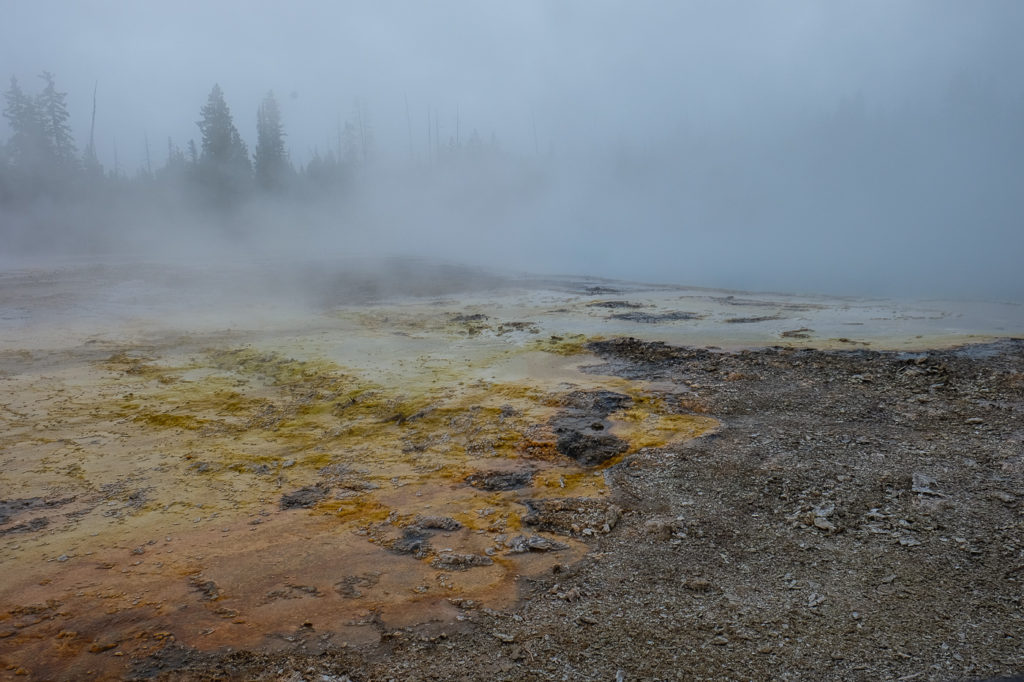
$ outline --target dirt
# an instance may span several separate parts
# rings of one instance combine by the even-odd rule
[[[0,498],[0,679],[309,680],[546,679],[986,679],[1024,671],[1024,506],[1024,340],[953,345],[1016,325],[1016,308],[987,327],[952,309],[771,296],[559,283],[557,289],[472,300],[427,300],[273,318],[267,307],[236,331],[171,310],[157,322],[111,322],[105,311],[63,318],[36,301],[0,335]],[[612,294],[639,299],[657,315],[684,301],[701,317],[631,326],[608,318],[592,298]],[[9,278],[0,302],[37,294],[41,286],[35,276]],[[733,306],[765,307],[772,318],[756,324],[731,323]]]
[[[580,562],[554,565],[548,574],[519,581],[520,600],[512,607],[490,611],[462,601],[457,618],[382,630],[380,642],[369,646],[321,646],[316,631],[298,632],[284,650],[200,653],[171,646],[135,663],[135,675],[160,679],[384,680],[404,679],[984,679],[1024,671],[1024,512],[1024,341],[1014,340],[944,351],[896,352],[775,349],[729,353],[618,339],[589,345],[603,363],[590,371],[674,384],[689,394],[692,406],[722,421],[718,431],[685,443],[635,452],[606,471],[616,509],[608,532],[582,535],[590,551]],[[535,501],[524,523],[556,534],[573,535],[573,526],[598,527],[609,506]],[[470,572],[477,559],[454,555],[440,561],[463,563]]]

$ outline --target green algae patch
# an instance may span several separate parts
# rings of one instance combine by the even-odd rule
[[[295,390],[305,389],[310,390],[316,389],[321,394],[329,392],[340,393],[352,385],[353,378],[342,373],[337,365],[324,360],[312,361],[293,359],[273,351],[260,351],[250,347],[209,351],[207,355],[213,367],[246,376],[257,376],[274,385]]]
[[[166,367],[155,364],[155,358],[146,354],[121,351],[113,354],[102,363],[103,368],[134,378],[157,381],[163,384],[169,384],[178,380],[177,372],[178,368]]]
[[[563,335],[552,335],[545,339],[537,339],[528,345],[529,350],[541,351],[566,356],[590,354],[587,346],[590,342],[604,339],[598,336],[592,337],[582,334],[565,334]]]

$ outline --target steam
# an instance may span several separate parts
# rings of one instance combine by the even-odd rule
[[[411,256],[472,264],[492,271],[582,274],[707,286],[845,294],[1023,298],[1018,256],[1024,252],[1024,46],[1024,7],[1014,2],[796,3],[519,3],[506,7],[453,3],[356,7],[310,1],[297,11],[232,2],[163,7],[77,3],[70,7],[20,6],[0,30],[4,65],[27,86],[46,68],[67,93],[74,137],[85,151],[93,86],[99,82],[95,146],[104,179],[67,196],[24,200],[7,186],[0,212],[4,267],[55,258],[116,258],[221,262]],[[254,150],[256,112],[269,89],[277,94],[295,181],[285,193],[252,192],[224,207],[197,200],[194,186],[144,178],[168,165],[166,138],[181,150],[200,135],[194,123],[214,81],[222,86],[241,137]],[[317,184],[311,169],[329,159],[345,167],[339,176]],[[345,151],[346,123],[360,126],[360,149]]]

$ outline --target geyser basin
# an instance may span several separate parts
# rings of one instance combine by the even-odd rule
[[[700,387],[666,386],[582,371],[596,361],[584,351],[590,337],[623,335],[724,346],[783,344],[909,346],[961,341],[962,312],[949,306],[750,295],[560,279],[523,282],[483,294],[385,300],[352,305],[295,308],[294,287],[257,300],[210,294],[188,276],[168,270],[80,270],[5,274],[2,355],[0,553],[4,574],[0,647],[6,664],[45,678],[122,674],[128,661],[175,642],[198,650],[287,647],[298,637],[323,647],[376,641],[387,627],[430,622],[453,623],[475,608],[505,608],[517,599],[517,577],[548,573],[585,555],[590,537],[614,531],[618,512],[602,473],[625,454],[687,440],[717,427],[715,419],[701,413]]]

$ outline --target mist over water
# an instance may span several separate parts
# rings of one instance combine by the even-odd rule
[[[466,3],[297,3],[179,3],[160,7],[102,2],[15,4],[0,29],[0,63],[29,95],[40,91],[39,71],[49,70],[67,97],[70,131],[80,158],[92,137],[101,172],[86,181],[19,176],[9,116],[0,168],[0,263],[4,267],[71,259],[139,259],[198,263],[408,256],[475,265],[492,271],[577,274],[704,286],[814,293],[1024,299],[1024,46],[1024,4],[940,2],[517,3],[513,6]],[[286,186],[270,193],[253,184],[227,201],[210,201],[207,185],[187,168],[175,176],[169,151],[202,144],[196,121],[214,83],[219,84],[248,153],[256,150],[256,111],[270,89],[278,98],[289,167]],[[90,125],[94,85],[98,96],[95,126]]]

